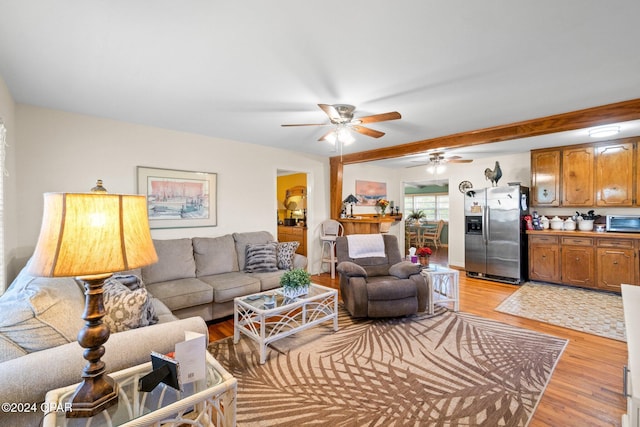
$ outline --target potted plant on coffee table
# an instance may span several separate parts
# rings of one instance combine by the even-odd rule
[[[421,265],[424,266],[428,267],[429,265],[429,257],[432,253],[432,252],[431,248],[425,246],[417,249],[416,253],[419,259]]]
[[[310,282],[310,274],[303,269],[299,268],[285,272],[280,279],[280,284],[282,287],[282,293],[287,298],[295,298],[308,293]]]

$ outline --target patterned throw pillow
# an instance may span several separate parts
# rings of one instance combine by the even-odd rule
[[[246,246],[246,258],[245,271],[250,273],[265,272],[272,272],[278,270],[277,261],[277,251],[276,249],[277,245],[274,241],[270,243],[262,244],[250,244]]]
[[[115,274],[110,278],[116,280],[127,287],[131,292],[139,289],[146,289],[144,283],[140,277],[135,274],[125,274],[121,273],[119,274]],[[142,314],[140,326],[146,326],[158,323],[158,317],[154,306],[149,295],[148,297],[149,301],[145,304],[146,310]]]
[[[278,269],[290,270],[293,269],[293,260],[295,252],[299,246],[300,243],[296,241],[286,242],[278,243],[277,248],[277,265]]]
[[[111,278],[106,281],[103,287],[103,297],[106,314],[103,320],[112,333],[124,331],[148,325],[154,322],[153,318],[156,313],[146,290],[141,287],[132,291],[126,286],[115,279]]]

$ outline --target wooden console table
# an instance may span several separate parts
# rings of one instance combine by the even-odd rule
[[[344,235],[359,234],[377,234],[389,231],[389,227],[402,219],[402,214],[394,215],[388,215],[383,216],[376,214],[361,214],[353,218],[341,218],[337,220],[344,226]]]

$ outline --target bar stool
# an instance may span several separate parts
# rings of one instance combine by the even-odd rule
[[[343,226],[340,222],[330,219],[321,223],[321,234],[320,238],[322,246],[321,261],[321,265],[319,275],[322,270],[322,266],[326,263],[330,264],[331,279],[335,278],[335,269],[337,260],[335,253],[336,238],[343,235]],[[329,252],[327,253],[326,248]]]

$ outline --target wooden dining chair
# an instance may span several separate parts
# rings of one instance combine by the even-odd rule
[[[440,220],[437,224],[437,226],[433,232],[429,231],[422,232],[422,244],[426,244],[428,242],[432,242],[437,250],[439,244],[441,245],[440,237],[444,226],[444,220]]]

